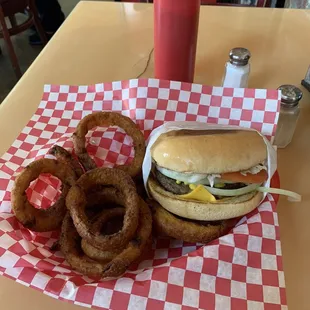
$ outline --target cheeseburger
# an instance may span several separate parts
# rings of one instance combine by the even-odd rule
[[[263,194],[259,189],[268,180],[267,163],[267,147],[262,136],[255,131],[234,130],[199,131],[191,130],[170,131],[160,136],[151,148],[152,164],[152,171],[147,182],[149,194],[166,210],[182,218],[205,221],[223,220],[241,216],[255,209],[263,198]]]

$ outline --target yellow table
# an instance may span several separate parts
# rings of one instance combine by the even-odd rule
[[[90,2],[80,2],[61,28],[25,74],[0,107],[0,130],[1,136],[0,153],[5,152],[34,113],[40,101],[44,83],[64,84],[89,84],[137,77],[144,69],[150,52],[153,46],[153,9],[151,4],[125,4]],[[195,82],[219,86],[230,48],[240,46],[247,47],[252,53],[251,66],[250,87],[263,88],[276,88],[282,84],[288,83],[299,85],[310,62],[310,46],[309,42],[310,24],[310,11],[248,8],[203,7],[201,11]],[[282,187],[296,191],[303,195],[302,203],[294,204],[281,200],[278,208],[288,301],[290,309],[309,310],[310,242],[310,198],[308,181],[310,172],[310,94],[304,91],[301,115],[293,142],[284,150],[279,150],[279,169]],[[0,277],[0,297],[1,309],[59,309],[78,309],[73,305],[52,299],[32,289],[27,288],[4,277]],[[143,77],[153,77],[153,59],[150,64]]]

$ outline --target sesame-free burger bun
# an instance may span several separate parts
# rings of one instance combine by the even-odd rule
[[[194,131],[181,131],[170,132],[161,136],[154,144],[151,149],[151,156],[158,166],[178,172],[201,173],[225,173],[246,170],[266,160],[267,156],[267,147],[262,137],[256,131],[240,130]]]

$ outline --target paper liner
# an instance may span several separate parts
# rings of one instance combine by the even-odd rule
[[[46,155],[49,149],[56,143],[72,151],[71,136],[80,120],[86,115],[95,111],[114,111],[130,117],[137,123],[147,139],[152,130],[169,121],[197,121],[203,123],[239,126],[258,130],[271,139],[274,135],[279,112],[280,92],[276,90],[244,89],[233,89],[151,79],[137,79],[86,86],[46,85],[41,102],[36,112],[9,149],[0,159],[0,273],[22,284],[55,298],[79,305],[104,309],[286,309],[285,286],[276,205],[272,196],[268,195],[260,207],[241,219],[236,227],[228,234],[204,246],[168,239],[157,239],[143,261],[119,279],[105,282],[83,276],[71,269],[60,252],[53,252],[49,249],[57,239],[60,232],[36,233],[31,232],[18,223],[11,211],[10,195],[15,176],[29,163]],[[131,140],[119,130],[99,127],[87,135],[87,149],[99,165],[110,166],[129,162],[133,155]],[[57,193],[55,180],[41,178],[27,191],[31,201],[45,205],[54,200]]]

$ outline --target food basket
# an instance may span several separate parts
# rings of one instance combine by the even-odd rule
[[[0,160],[0,273],[22,284],[55,298],[79,305],[101,309],[279,309],[286,309],[285,285],[275,197],[269,194],[258,208],[241,219],[229,233],[204,246],[170,239],[155,239],[152,248],[140,263],[129,270],[119,279],[100,281],[83,276],[71,269],[60,252],[49,250],[59,236],[59,232],[34,233],[24,228],[11,212],[10,194],[15,177],[29,163],[41,157],[49,157],[48,152],[55,143],[72,151],[71,136],[80,120],[86,115],[95,111],[113,111],[128,116],[136,122],[147,139],[151,131],[167,121],[194,121],[213,124],[232,125],[256,129],[269,139],[273,139],[279,114],[280,92],[276,90],[222,88],[153,79],[135,79],[87,86],[45,85],[41,103],[36,112],[9,149]],[[107,128],[99,127],[87,134],[87,149],[99,165],[110,167],[130,162],[134,154],[131,145],[131,140],[123,131],[113,127]],[[57,179],[42,175],[27,190],[28,199],[35,205],[46,207],[58,197],[60,184]],[[276,173],[272,180],[272,186],[279,186],[279,179]]]

